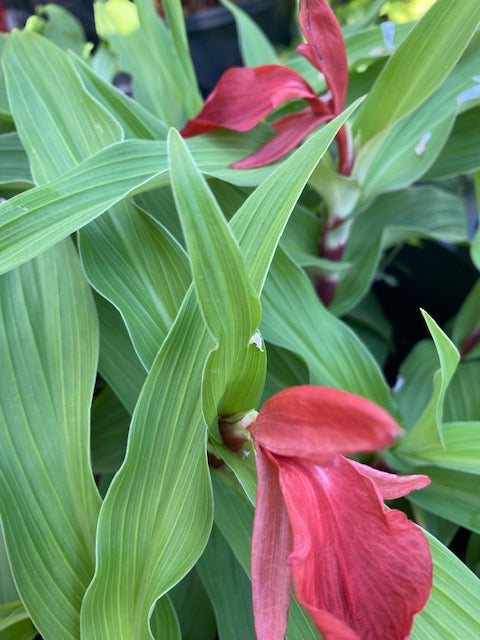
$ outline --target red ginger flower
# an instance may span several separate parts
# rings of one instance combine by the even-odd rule
[[[276,108],[287,100],[305,99],[309,106],[299,112],[280,118],[271,124],[277,134],[255,153],[233,164],[232,168],[247,169],[270,164],[290,152],[318,126],[332,119],[343,110],[348,86],[348,70],[345,46],[340,28],[333,12],[325,0],[301,0],[299,22],[307,43],[300,45],[297,50],[317,69],[324,75],[328,90],[326,96],[320,98],[302,76],[288,67],[272,64],[251,68],[234,67],[225,72],[207,99],[203,108],[195,118],[189,121],[181,132],[184,137],[195,136],[222,127],[243,132],[251,129]],[[340,171],[345,174],[350,173],[352,160],[346,133],[343,127],[337,135]]]
[[[414,615],[425,606],[432,584],[432,563],[428,543],[421,530],[399,510],[385,510],[383,499],[397,498],[430,484],[429,478],[423,475],[399,476],[379,471],[345,458],[342,454],[381,449],[391,445],[402,430],[385,411],[370,401],[350,393],[324,387],[300,386],[287,389],[273,396],[262,407],[254,423],[248,427],[257,451],[258,488],[252,542],[252,589],[257,640],[283,640],[285,636],[292,575],[298,599],[307,611],[325,640],[405,640],[410,632]]]

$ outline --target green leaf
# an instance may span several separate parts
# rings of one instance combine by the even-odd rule
[[[192,117],[200,110],[202,101],[192,73],[185,73],[186,51],[181,44],[183,40],[173,6],[170,14],[175,17],[174,34],[165,25],[148,0],[136,0],[135,6],[126,0],[108,0],[94,2],[95,21],[98,34],[107,41],[118,58],[119,67],[133,76],[134,93],[139,102],[168,125],[172,125],[180,128],[188,117]],[[147,49],[150,55],[145,55]]]
[[[3,533],[3,529],[0,522],[0,605],[9,602],[18,600],[19,596],[12,575]]]
[[[198,571],[214,609],[217,622],[218,633],[220,640],[255,640],[255,635],[253,619],[251,585],[247,575],[234,556],[227,542],[218,529],[214,526],[207,546],[197,565]]]
[[[431,8],[417,24],[388,61],[364,104],[355,124],[355,130],[363,144],[377,133],[387,128],[418,107],[441,83],[455,65],[477,28],[480,20],[480,6],[476,0],[465,0],[461,4],[453,3],[449,0],[437,0]]]
[[[170,168],[173,191],[191,261],[194,285],[200,308],[207,327],[217,343],[217,348],[208,361],[204,391],[205,416],[221,415],[250,410],[258,401],[263,387],[266,363],[262,339],[258,333],[261,311],[257,292],[250,282],[240,249],[217,203],[194,164],[180,135],[172,130],[169,137]]]
[[[478,143],[480,136],[480,107],[476,107],[458,115],[450,135],[443,149],[433,165],[425,175],[424,180],[436,180],[474,172],[480,170],[480,151]]]
[[[182,635],[182,640],[215,640],[216,636],[216,625],[215,618],[211,603],[197,572],[196,568],[193,568],[178,585],[169,592],[169,596],[173,603],[178,616],[181,627]]]
[[[438,369],[438,355],[434,343],[430,340],[422,340],[417,343],[408,354],[400,367],[397,378],[397,385],[395,391],[395,398],[402,415],[402,425],[410,430],[419,420],[432,395],[435,374]]]
[[[276,393],[288,387],[293,386],[308,384],[308,370],[303,360],[293,353],[272,344],[267,344],[267,376],[261,403],[261,405],[270,397]]]
[[[433,392],[419,419],[408,435],[401,439],[396,448],[397,453],[414,455],[418,452],[436,445],[443,446],[442,424],[443,418],[443,405],[446,391],[459,363],[460,357],[456,347],[428,314],[422,310],[423,316],[434,341],[441,367],[435,372],[433,380]]]
[[[33,33],[19,33],[12,34],[4,53],[4,67],[9,101],[20,138],[29,157],[32,175],[37,184],[45,183],[63,174],[74,166],[100,149],[122,139],[122,131],[119,125],[100,104],[88,94],[64,52],[47,40]],[[82,104],[81,119],[76,123],[77,106]],[[35,95],[35,112],[31,109],[32,87]],[[70,117],[69,127],[65,122],[63,115],[66,111]],[[39,122],[42,122],[40,135]]]
[[[272,45],[254,21],[248,14],[235,4],[227,0],[221,0],[221,4],[229,10],[234,16],[239,38],[240,49],[244,65],[248,67],[253,67],[268,64],[278,64],[279,60]]]
[[[415,616],[413,628],[410,635],[411,640],[457,640],[461,638],[474,638],[480,634],[480,620],[478,614],[478,603],[480,596],[480,582],[465,566],[461,561],[431,535],[426,534],[430,544],[434,565],[434,580],[432,592],[424,610]]]
[[[33,626],[24,607],[21,602],[10,602],[4,605],[0,605],[0,632],[2,640],[34,640],[37,635],[37,631]]]
[[[413,504],[417,505],[459,525],[476,532],[480,533],[480,495],[479,490],[480,478],[475,474],[431,466],[415,466],[415,473],[425,474],[431,478],[432,484],[421,491],[410,494],[408,498]]]
[[[130,421],[130,415],[110,389],[106,386],[95,398],[92,405],[91,420],[91,436],[92,466],[95,474],[102,474],[116,472],[119,468],[124,458]]]
[[[383,251],[397,244],[408,241],[413,238],[424,237],[447,242],[460,242],[466,240],[464,204],[460,198],[434,187],[414,187],[410,189],[381,196],[354,220],[349,239],[344,254],[344,260],[352,266],[342,274],[330,309],[336,314],[342,315],[351,310],[368,291],[374,278]]]
[[[130,414],[132,414],[146,377],[146,372],[133,348],[131,341],[124,323],[119,313],[112,304],[99,295],[94,295],[99,319],[100,333],[100,351],[98,367],[100,373]]]
[[[480,474],[480,422],[464,422],[446,423],[442,425],[442,429],[444,445],[435,445],[428,449],[422,450],[415,458],[416,463],[434,465],[439,467],[476,474]]]
[[[1,277],[0,358],[3,364],[0,383],[3,443],[0,453],[0,475],[1,479],[0,506],[6,543],[16,584],[31,618],[46,640],[76,640],[79,636],[79,613],[84,592],[93,574],[93,556],[96,524],[100,500],[94,483],[89,460],[89,410],[95,377],[98,351],[98,330],[94,304],[72,243],[65,241],[35,260]]]
[[[454,123],[457,112],[461,107],[461,95],[471,88],[477,70],[480,50],[480,40],[476,36],[467,48],[456,66],[437,91],[431,96],[412,113],[389,129],[380,132],[361,148],[356,158],[353,174],[362,185],[365,200],[379,192],[395,190],[409,185],[420,178],[429,168],[438,156],[448,137]]]
[[[43,27],[39,33],[64,50],[70,50],[81,56],[84,52],[86,43],[86,39],[84,30],[81,24],[74,15],[61,6],[54,4],[47,4],[36,8],[37,14],[41,17],[45,17]]]
[[[0,135],[0,186],[14,189],[25,189],[32,185],[32,180],[28,160],[17,133],[13,132]]]
[[[129,97],[102,78],[78,56],[72,56],[72,61],[84,84],[87,91],[112,113],[124,130],[125,138],[158,139],[166,139],[168,129],[166,125],[138,102]]]
[[[459,365],[451,381],[445,397],[444,408],[444,419],[446,422],[459,421],[473,421],[478,420],[480,413],[480,396],[477,392],[477,385],[480,378],[480,361],[476,361],[466,362],[462,361]]]
[[[350,329],[323,307],[304,273],[300,271],[280,248],[276,253],[262,297],[263,315],[261,329],[265,339],[277,345],[290,350],[302,357],[310,371],[310,384],[320,384],[343,389],[369,398],[392,412],[393,408],[388,388],[377,365],[368,351]]]
[[[480,278],[474,286],[468,295],[454,321],[452,329],[452,339],[461,351],[462,346],[475,332],[480,330]],[[472,358],[478,357],[480,353],[480,344],[475,344],[463,357]]]
[[[196,307],[194,296],[188,294],[175,322],[152,366],[136,406],[130,430],[128,449],[124,464],[113,480],[101,509],[97,535],[97,566],[95,576],[85,596],[82,611],[82,628],[84,636],[93,639],[113,635],[120,640],[151,638],[148,622],[152,605],[187,573],[205,547],[211,527],[212,515],[211,491],[206,458],[206,427],[202,414],[201,389],[205,356],[213,346]],[[131,606],[124,607],[125,597],[130,600]]]
[[[165,595],[155,604],[151,619],[151,628],[153,633],[153,637],[158,638],[164,637],[173,640],[182,640],[180,625],[174,608],[169,596]]]
[[[191,57],[184,16],[181,3],[176,0],[162,0],[162,7],[165,13],[166,21],[170,30],[175,50],[176,56],[181,65],[182,73],[180,77],[174,77],[175,81],[182,86],[184,97],[184,105],[189,117],[196,115],[201,108],[203,101],[200,94],[195,71]],[[167,61],[162,59],[162,64],[165,65]],[[142,10],[139,15],[142,16]],[[141,3],[139,6],[144,7]]]
[[[79,232],[79,245],[83,265],[91,285],[115,305],[122,314],[134,347],[147,371],[150,367],[177,314],[191,280],[188,259],[183,250],[167,231],[149,216],[128,202],[121,202]]]

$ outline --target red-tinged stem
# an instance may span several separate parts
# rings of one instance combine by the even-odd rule
[[[460,353],[462,358],[470,352],[480,341],[480,324],[478,324],[469,336],[465,339],[460,348]]]
[[[353,145],[350,130],[343,126],[342,125],[336,136],[339,159],[339,173],[345,176],[349,176],[353,168],[354,160]]]

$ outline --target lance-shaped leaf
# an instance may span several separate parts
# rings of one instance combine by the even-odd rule
[[[32,174],[37,184],[45,183],[61,175],[102,148],[122,139],[123,133],[119,125],[96,100],[87,93],[66,54],[47,40],[33,33],[14,33],[4,52],[4,67],[9,100],[21,140],[29,156]],[[35,125],[37,131],[31,129],[33,123],[30,105],[32,86],[39,84],[35,91]],[[62,126],[64,121],[61,114],[68,110],[71,120],[69,129]],[[79,103],[83,106],[79,122],[75,121]],[[38,136],[39,121],[41,124],[42,137]],[[36,153],[30,153],[33,145]],[[63,151],[68,148],[68,155]]]
[[[129,330],[133,344],[146,370],[150,367],[175,318],[191,280],[187,257],[183,250],[169,233],[149,216],[129,202],[121,202],[79,232],[79,244],[83,264],[91,284],[119,309]]]
[[[172,32],[156,13],[152,5],[146,0],[138,0],[133,4],[124,0],[110,0],[95,3],[95,18],[97,31],[102,38],[108,41],[110,47],[117,56],[121,68],[133,76],[133,85],[136,98],[148,109],[157,115],[168,125],[181,126],[187,117],[193,115],[200,108],[201,98],[190,66],[187,70],[188,51],[179,23],[180,17],[174,6],[169,7],[169,17],[175,18]],[[150,55],[145,56],[146,47]]]
[[[311,383],[340,388],[366,397],[376,402],[394,414],[390,393],[376,362],[366,348],[350,329],[323,307],[306,275],[294,264],[283,250],[278,249],[262,296],[263,312],[262,331],[268,341],[293,351],[302,357],[309,369]]]
[[[419,419],[408,435],[399,442],[396,451],[402,455],[412,455],[436,445],[443,445],[442,429],[443,407],[446,391],[459,363],[460,356],[455,346],[430,316],[423,310],[423,315],[436,347],[441,367],[435,372],[433,380],[433,392]]]
[[[261,337],[258,333],[261,311],[257,292],[248,279],[247,270],[238,245],[220,209],[203,178],[196,168],[184,143],[178,133],[172,130],[169,137],[170,167],[173,190],[192,266],[193,281],[200,308],[207,327],[217,342],[217,349],[209,358],[205,376],[204,401],[205,415],[211,417],[249,410],[257,403],[263,387],[266,364],[265,354]]]
[[[365,102],[354,127],[362,143],[366,142],[376,134],[399,120],[421,104],[440,84],[455,65],[477,28],[480,20],[480,6],[476,0],[466,0],[460,4],[445,0],[437,0],[431,8],[418,23],[388,61]]]
[[[213,346],[212,340],[206,332],[193,295],[188,295],[169,334],[152,365],[134,412],[124,464],[112,483],[101,510],[97,540],[97,568],[95,577],[85,597],[82,613],[82,627],[85,637],[96,639],[114,633],[116,638],[135,639],[152,638],[148,622],[153,604],[186,574],[197,559],[205,544],[210,530],[212,515],[211,493],[206,458],[206,426],[203,420],[201,398],[202,376],[206,357]]]
[[[16,583],[29,614],[46,640],[77,639],[79,635],[79,613],[84,592],[93,574],[93,558],[96,523],[100,500],[94,484],[89,461],[89,410],[95,377],[98,352],[98,329],[93,301],[79,264],[73,244],[67,240],[37,259],[1,278],[0,350],[3,364],[0,387],[4,441],[0,454],[0,505],[6,542]]]
[[[0,185],[2,188],[19,189],[27,188],[31,186],[33,182],[30,171],[28,160],[20,140],[16,132],[12,132],[0,135]]]

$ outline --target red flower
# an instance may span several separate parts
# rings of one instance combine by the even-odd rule
[[[257,640],[284,640],[292,577],[298,599],[307,611],[325,640],[403,640],[408,636],[415,614],[425,606],[432,584],[432,563],[428,543],[421,530],[400,511],[384,509],[383,499],[397,498],[429,484],[429,477],[419,475],[401,477],[379,471],[345,458],[342,454],[381,449],[390,445],[402,431],[386,412],[372,402],[350,393],[324,387],[301,386],[287,389],[270,398],[261,409],[255,422],[248,427],[257,450],[258,489],[252,543],[252,587]]]
[[[308,104],[307,108],[271,123],[277,134],[255,153],[233,164],[234,168],[246,169],[270,164],[291,151],[319,125],[332,119],[342,111],[345,103],[348,83],[348,69],[345,48],[341,31],[337,21],[326,0],[302,0],[299,17],[300,26],[307,41],[296,49],[317,69],[324,75],[329,92],[320,98],[302,76],[290,68],[279,65],[265,65],[253,68],[232,68],[224,73],[196,118],[188,122],[182,131],[183,137],[190,137],[222,127],[238,131],[247,131],[255,126],[272,111],[287,100],[304,99]],[[351,153],[347,136],[343,127],[337,135],[340,172],[349,173],[351,169]]]

